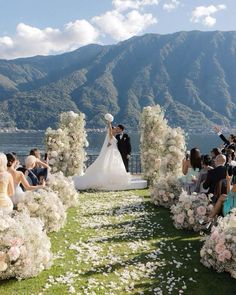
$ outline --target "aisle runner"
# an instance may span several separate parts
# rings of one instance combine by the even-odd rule
[[[177,249],[174,238],[167,241],[166,234],[163,226],[165,222],[161,214],[166,212],[158,212],[145,198],[133,195],[129,192],[119,192],[115,193],[86,193],[81,195],[77,221],[78,229],[73,225],[76,240],[68,246],[75,258],[67,263],[71,265],[71,271],[59,277],[49,277],[48,281],[42,294],[51,294],[60,285],[66,285],[67,293],[84,294],[181,294],[187,292],[188,285],[195,285],[195,280],[191,277],[185,278],[183,274],[192,259],[191,255],[198,255],[197,251],[193,249],[191,243],[185,243],[183,249]],[[182,257],[180,261],[175,257]],[[191,272],[198,272],[197,268]],[[59,252],[58,257],[63,254]]]

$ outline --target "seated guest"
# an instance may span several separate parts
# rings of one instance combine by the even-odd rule
[[[201,157],[200,150],[198,148],[194,148],[190,150],[190,155],[189,159],[185,158],[182,163],[182,171],[184,175],[188,175],[187,174],[190,170],[199,171],[200,171],[201,167]]]
[[[14,194],[15,192],[14,188],[14,184],[13,179],[10,173],[7,172],[7,159],[5,154],[1,153],[0,154],[0,209],[8,213],[11,213],[13,209],[13,204],[11,198]]]
[[[206,180],[203,184],[203,187],[204,189],[208,189],[208,193],[214,195],[214,197],[212,201],[215,203],[216,202],[218,197],[216,193],[217,187],[222,180],[222,185],[221,189],[220,187],[221,193],[226,193],[226,185],[224,181],[226,178],[226,173],[227,169],[225,165],[226,161],[226,157],[223,155],[218,155],[215,160],[216,168],[213,169],[208,171],[207,175]]]
[[[232,167],[235,167],[236,166],[235,155],[235,151],[231,149],[225,149],[226,163],[227,164]]]
[[[195,191],[196,181],[198,177],[199,172],[201,168],[201,157],[200,150],[196,148],[192,148],[190,152],[190,156],[189,159],[184,159],[182,163],[182,171],[184,175],[181,179],[184,189],[191,193],[194,191]]]
[[[35,186],[40,184],[39,181],[38,177],[34,174],[33,169],[35,168],[37,160],[35,157],[36,156],[29,155],[31,156],[27,156],[25,160],[25,167],[21,168],[23,169],[17,169],[25,174],[26,178],[30,185]]]
[[[217,201],[213,210],[209,217],[210,220],[219,215],[221,211],[223,215],[223,216],[227,215],[232,209],[236,207],[236,182],[231,183],[233,184],[232,189],[230,189],[231,175],[230,177],[227,173],[226,179],[227,183],[227,194],[222,194]],[[234,172],[233,176],[236,176],[236,170],[234,170]]]
[[[225,148],[231,149],[235,150],[236,144],[236,139],[234,135],[232,134],[231,133],[228,139],[222,134],[222,132],[221,128],[220,128],[216,126],[215,129],[214,127],[216,133],[217,133],[224,143]]]
[[[13,204],[16,205],[18,204],[20,200],[24,193],[24,191],[22,190],[20,185],[22,185],[25,191],[26,190],[33,190],[37,189],[42,188],[45,186],[45,182],[41,185],[32,186],[30,185],[22,171],[17,171],[16,169],[18,161],[16,157],[12,154],[8,153],[10,154],[5,155],[7,156],[8,164],[7,162],[8,171],[12,176],[13,178],[15,190],[15,194],[12,197]]]
[[[220,149],[218,148],[213,148],[211,151],[211,155],[212,161],[211,159],[211,163],[210,167],[211,165],[214,169],[216,166],[215,160],[218,155],[222,154]]]
[[[206,179],[207,177],[208,171],[213,169],[214,168],[210,166],[211,164],[212,159],[211,158],[209,155],[204,155],[202,158],[202,167],[203,167],[200,172],[198,177],[196,185],[195,192],[199,193],[202,192],[206,192],[205,188],[204,190],[203,187],[203,183]]]
[[[37,148],[35,148],[30,151],[30,155],[35,157],[37,160],[35,167],[32,171],[38,178],[41,183],[42,181],[43,180],[47,180],[49,165],[45,162],[41,161],[41,157],[40,152]]]

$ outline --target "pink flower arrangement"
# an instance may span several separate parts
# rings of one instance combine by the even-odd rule
[[[236,252],[235,241],[236,233],[235,228],[231,226],[233,224],[232,220],[234,220],[236,215],[236,209],[233,209],[231,213],[225,217],[218,218],[218,222],[217,226],[212,227],[211,234],[204,238],[204,244],[200,252],[201,258],[201,262],[207,267],[212,267],[219,272],[225,271],[230,273],[233,278],[236,278]]]
[[[30,218],[29,214],[25,211],[14,215],[14,218],[1,212],[0,210],[0,281],[11,277],[15,277],[18,279],[22,279],[38,275],[43,269],[50,267],[52,258],[50,241],[43,229],[42,222],[38,219]],[[1,226],[4,222],[4,226],[2,229]]]
[[[179,229],[192,229],[195,231],[199,231],[203,228],[203,224],[206,220],[212,209],[212,207],[207,196],[203,194],[199,194],[193,193],[190,195],[187,194],[187,192],[182,192],[178,199],[179,200],[176,204],[171,207],[172,218],[174,222],[174,226]]]
[[[180,194],[182,191],[182,187],[180,182],[177,178],[177,177],[171,175],[167,175],[164,177],[162,177],[157,180],[153,186],[151,190],[151,198],[154,204],[158,206],[162,206],[168,208],[169,208],[174,204],[178,203],[178,198]]]

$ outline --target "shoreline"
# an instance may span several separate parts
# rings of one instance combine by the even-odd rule
[[[43,133],[47,130],[30,130],[26,129],[10,128],[2,128],[4,129],[0,129],[0,134],[8,134],[25,133]],[[188,134],[195,135],[212,135],[216,133],[210,131],[208,132],[204,132],[197,130],[198,131],[190,130],[192,131],[185,130],[186,136],[187,137],[190,135]],[[91,129],[93,128],[90,128],[86,129],[87,134],[88,133],[92,132],[97,133],[104,133],[106,130],[103,128],[97,128]],[[127,128],[128,132],[138,132],[139,130],[137,129]],[[225,131],[225,134],[228,134],[229,132],[230,131]]]

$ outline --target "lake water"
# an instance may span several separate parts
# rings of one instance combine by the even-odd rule
[[[44,151],[44,132],[30,132],[26,133],[22,132],[16,133],[0,133],[0,151],[7,153],[8,152],[15,152],[20,155],[27,155],[30,149],[35,147],[40,149],[40,150]],[[199,147],[202,153],[208,153],[214,147],[221,146],[222,142],[217,135],[213,134],[207,135],[198,134],[196,135],[189,135],[187,138],[187,146],[189,150],[193,147]],[[87,154],[98,154],[104,140],[105,134],[106,133],[88,132],[88,136],[89,146],[87,149]],[[139,153],[139,132],[134,132],[130,133],[132,148],[132,153]]]

